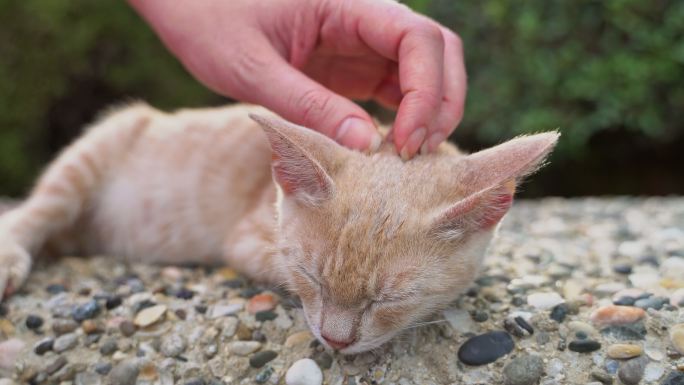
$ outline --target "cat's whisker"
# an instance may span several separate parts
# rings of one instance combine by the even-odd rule
[[[442,323],[447,322],[449,322],[445,319],[440,320],[430,321],[417,323],[401,329],[399,330],[406,330],[413,329],[429,325]]]

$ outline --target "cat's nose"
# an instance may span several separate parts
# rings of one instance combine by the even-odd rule
[[[322,337],[331,347],[337,350],[340,350],[345,348],[349,346],[353,343],[352,339],[341,341],[343,340],[337,340],[330,338],[324,334],[323,333]]]

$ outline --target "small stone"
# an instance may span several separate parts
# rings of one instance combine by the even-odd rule
[[[54,342],[54,339],[50,337],[42,339],[35,344],[33,349],[34,353],[38,355],[42,355],[51,350],[52,350]]]
[[[55,319],[52,323],[52,330],[56,333],[54,334],[60,335],[70,333],[76,330],[79,325],[75,321],[68,319]]]
[[[471,315],[473,320],[478,323],[485,322],[489,319],[489,316],[487,312],[480,310],[475,310]]]
[[[644,375],[643,379],[647,382],[651,382],[655,381],[659,379],[664,375],[665,371],[665,367],[659,364],[655,363],[648,363],[644,371]]]
[[[678,307],[684,307],[684,288],[682,288],[675,290],[670,296],[670,302],[671,306]]]
[[[632,359],[623,363],[618,371],[618,377],[624,385],[635,385],[639,383],[643,377],[644,370],[649,360],[645,357],[638,358]]]
[[[184,385],[206,385],[205,381],[203,379],[199,378],[191,378],[184,382]]]
[[[111,338],[104,341],[99,350],[101,354],[107,356],[112,354],[116,351],[118,350],[118,345],[116,340]]]
[[[287,337],[284,344],[285,347],[290,348],[308,343],[314,338],[312,334],[308,331],[301,331],[293,334]]]
[[[188,300],[193,298],[195,294],[195,292],[191,290],[184,287],[183,287],[176,291],[175,295],[176,297],[181,299]]]
[[[673,346],[680,354],[684,354],[684,323],[674,325],[670,329],[670,340]]]
[[[53,374],[66,365],[68,361],[65,357],[60,355],[53,359],[54,360],[49,361],[44,370],[45,373],[49,375]]]
[[[313,359],[321,369],[326,370],[331,368],[333,361],[333,357],[328,353],[324,351],[317,351],[312,355],[311,359]]]
[[[504,321],[503,326],[506,331],[512,335],[521,338],[525,337],[529,335],[529,333],[518,324],[515,320],[510,318],[506,318]]]
[[[113,385],[135,385],[137,378],[139,374],[139,370],[135,363],[127,361],[123,361],[112,368],[108,376],[109,381]]]
[[[564,302],[565,301],[558,293],[554,292],[545,292],[541,293],[535,293],[528,295],[527,299],[527,303],[531,306],[535,308],[540,310],[544,310],[549,309]]]
[[[118,296],[113,296],[115,297],[111,297],[106,300],[105,305],[106,309],[110,310],[114,309],[118,307],[122,304],[123,300],[122,297]]]
[[[263,310],[265,311],[260,311],[255,314],[255,319],[262,322],[275,320],[278,316],[276,313],[270,310]]]
[[[656,310],[662,309],[665,304],[669,302],[669,299],[665,297],[648,297],[650,298],[639,299],[635,301],[634,306],[638,307],[645,310],[652,308]]]
[[[265,292],[264,294],[258,294],[251,297],[246,306],[247,311],[251,314],[255,314],[260,312],[274,309],[277,304],[277,302],[274,296]]]
[[[643,352],[642,346],[631,344],[613,344],[608,347],[606,352],[608,357],[615,359],[627,359],[636,357],[640,356]]]
[[[182,271],[180,268],[173,266],[166,266],[168,267],[164,267],[161,271],[161,276],[166,279],[172,281],[176,281],[181,280],[182,276],[183,276]]]
[[[593,323],[599,325],[619,325],[633,323],[638,321],[645,317],[646,313],[643,309],[632,307],[612,305],[608,305],[595,310],[590,317]]]
[[[261,368],[267,363],[276,358],[278,354],[275,351],[268,350],[262,351],[255,354],[251,356],[249,362],[251,367],[256,368]]]
[[[112,367],[111,363],[105,362],[101,362],[94,365],[94,371],[99,374],[102,375],[106,375],[111,371]]]
[[[233,317],[228,317],[220,319],[217,324],[221,331],[221,335],[226,338],[232,337],[236,333],[239,322],[237,318]]]
[[[255,382],[260,384],[265,383],[269,380],[275,370],[272,367],[268,366],[265,369],[258,373],[255,377]]]
[[[146,327],[158,322],[165,313],[168,307],[164,305],[156,305],[144,309],[139,312],[136,316],[134,320],[134,325],[141,327]]]
[[[453,330],[461,334],[470,333],[475,332],[478,328],[472,319],[470,315],[467,310],[456,308],[451,308],[443,311],[443,315]]]
[[[618,274],[627,275],[631,274],[632,272],[632,266],[631,266],[627,264],[617,264],[613,266],[613,271]]]
[[[99,322],[91,320],[86,320],[84,321],[83,321],[81,326],[84,332],[84,333],[89,334],[101,333],[103,331],[103,327]]]
[[[231,315],[235,314],[242,310],[244,305],[241,303],[234,303],[232,304],[219,304],[212,306],[209,312],[209,318],[214,319]]]
[[[85,320],[95,318],[99,314],[101,309],[100,306],[96,300],[91,300],[83,304],[75,307],[72,313],[73,319],[77,322],[81,322]]]
[[[541,357],[534,355],[524,355],[514,359],[505,366],[503,371],[504,381],[505,385],[532,385],[537,384],[544,371],[544,364]]]
[[[184,338],[177,334],[169,334],[162,339],[160,347],[160,350],[163,355],[167,357],[175,357],[183,353],[187,346]]]
[[[627,296],[625,296],[619,298],[615,300],[613,300],[613,304],[615,305],[624,306],[632,306],[636,303],[636,298]]]
[[[230,268],[222,268],[217,271],[217,273],[222,279],[226,280],[230,280],[238,278],[238,275],[236,271]]]
[[[647,332],[643,324],[639,322],[632,324],[609,326],[601,329],[601,334],[619,341],[625,341],[644,340],[645,336]]]
[[[42,317],[35,315],[30,315],[26,317],[25,323],[26,327],[33,330],[38,329],[43,325],[44,321]]]
[[[581,321],[570,321],[567,325],[570,330],[576,333],[577,332],[582,332],[587,336],[593,336],[597,334],[597,332],[595,328],[589,324]]]
[[[476,336],[469,339],[459,348],[458,357],[460,361],[468,365],[483,365],[493,362],[511,352],[514,346],[513,340],[508,333],[501,331],[493,331]]]
[[[254,330],[252,334],[252,340],[264,343],[267,341],[267,337],[266,336],[261,330],[257,329],[258,330]]]
[[[684,372],[676,372],[672,371],[674,372],[670,372],[668,376],[663,380],[660,385],[684,385]]]
[[[64,292],[68,291],[67,290],[65,286],[61,284],[51,284],[46,287],[46,292],[52,295],[55,295]]]
[[[613,376],[608,373],[601,371],[596,370],[591,372],[591,377],[594,379],[599,381],[600,383],[609,385],[613,383]]]
[[[236,334],[239,340],[245,341],[246,340],[251,340],[252,334],[252,330],[247,326],[243,323],[239,323],[238,328],[237,326]]]
[[[233,341],[228,344],[229,351],[237,355],[246,356],[260,349],[261,347],[261,343],[256,341]]]
[[[570,342],[568,346],[569,350],[580,353],[586,353],[595,351],[600,349],[601,345],[598,341],[590,339],[585,339],[581,340],[575,340]]]
[[[69,333],[61,336],[57,338],[54,342],[53,346],[53,350],[58,353],[74,348],[78,342],[78,336],[73,333]]]
[[[559,323],[562,323],[565,319],[568,313],[568,306],[564,303],[560,304],[553,307],[550,313],[550,318]]]
[[[134,323],[128,320],[123,320],[119,325],[119,329],[124,336],[129,337],[133,335],[136,332],[137,328]]]
[[[321,385],[323,381],[323,373],[314,360],[306,358],[305,359],[301,359],[292,364],[292,365],[288,370],[285,377],[285,381],[287,385]]]

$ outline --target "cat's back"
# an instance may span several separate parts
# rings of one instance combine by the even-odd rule
[[[189,255],[206,255],[208,259],[218,258],[226,235],[255,204],[260,197],[271,185],[269,146],[263,131],[249,118],[248,113],[268,113],[264,108],[246,105],[236,105],[226,107],[178,110],[169,114],[150,108],[140,110],[147,115],[146,127],[104,184],[95,204],[96,209],[88,219],[98,234],[86,234],[95,241],[94,249],[106,244],[108,253],[146,255],[149,259],[171,262],[185,258]]]

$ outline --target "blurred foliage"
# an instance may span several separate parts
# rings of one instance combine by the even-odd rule
[[[457,31],[463,40],[469,77],[469,91],[465,119],[455,133],[456,142],[469,149],[482,148],[521,133],[559,128],[564,134],[552,161],[552,168],[535,180],[531,195],[601,193],[684,192],[683,178],[674,178],[681,169],[684,117],[684,1],[592,0],[465,1],[443,0],[409,0],[405,3]],[[24,193],[40,167],[104,107],[133,98],[143,99],[160,108],[214,104],[226,102],[194,81],[172,57],[145,24],[123,1],[0,0],[0,187],[0,195]]]
[[[93,120],[93,113],[114,102],[120,103],[132,98],[143,98],[162,108],[216,103],[217,98],[189,76],[175,59],[168,53],[148,27],[123,1],[0,0],[0,128],[0,194],[14,194],[24,191],[35,177],[38,168],[44,164],[55,150],[69,139],[54,136],[72,136],[81,131],[83,123]],[[55,127],[69,124],[73,127]]]
[[[635,132],[648,138],[665,141],[682,134],[684,123],[684,1],[598,0],[543,0],[523,1],[488,0],[474,1],[432,0],[411,0],[408,5],[425,12],[458,33],[463,39],[469,78],[469,89],[467,110],[461,130],[485,142],[493,143],[516,134],[558,128],[565,132],[559,154],[568,157],[586,156],[583,152],[589,139],[599,131],[621,129]]]

